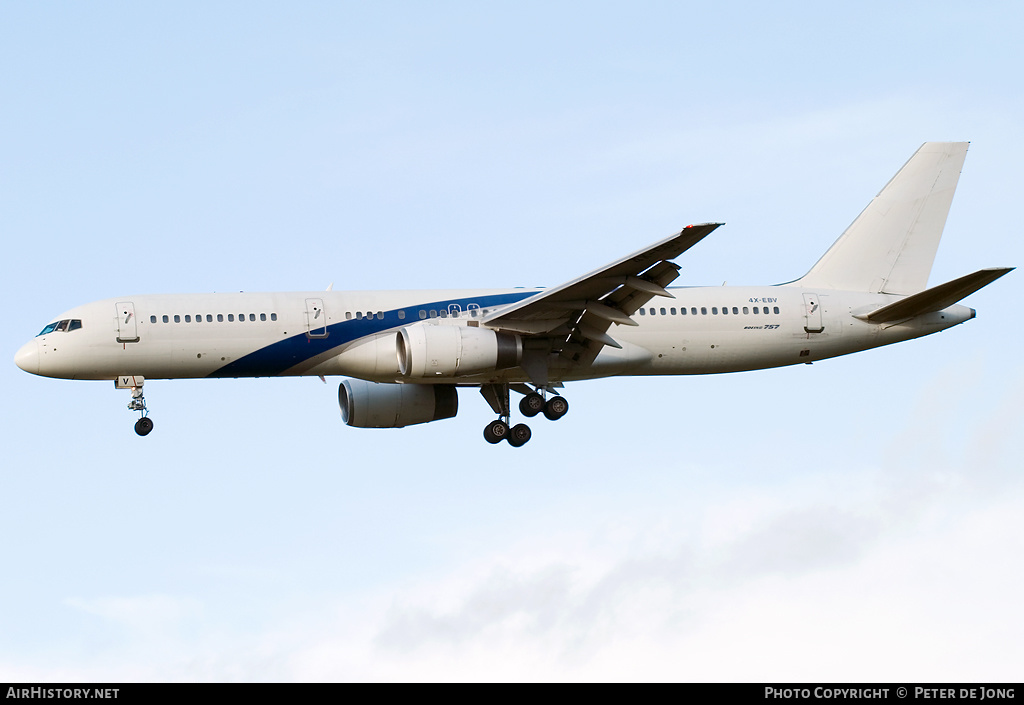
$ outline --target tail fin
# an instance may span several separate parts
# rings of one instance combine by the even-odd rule
[[[925,289],[969,143],[965,142],[930,142],[922,145],[806,275],[792,284],[807,288],[830,289],[909,295]]]

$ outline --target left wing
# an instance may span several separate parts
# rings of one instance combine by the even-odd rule
[[[679,266],[670,261],[693,246],[722,224],[720,222],[688,226],[672,236],[560,286],[545,290],[517,303],[490,313],[481,322],[487,327],[516,332],[529,337],[548,338],[552,343],[551,352],[559,352],[576,361],[583,362],[586,358],[593,359],[604,345],[621,347],[607,331],[612,324],[636,326],[631,316],[654,296],[674,297],[664,288],[678,277]]]

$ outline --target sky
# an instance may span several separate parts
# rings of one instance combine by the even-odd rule
[[[807,366],[708,377],[624,378],[568,384],[569,414],[556,424],[537,420],[528,446],[489,446],[480,435],[491,413],[478,393],[462,390],[458,418],[399,430],[349,429],[338,415],[336,378],[153,381],[145,387],[155,431],[139,439],[125,393],[105,384],[28,376],[12,363],[15,351],[61,312],[88,301],[143,293],[555,286],[700,221],[727,224],[679,259],[682,285],[771,284],[801,277],[923,141],[970,140],[971,145],[930,281],[934,285],[985,267],[1024,264],[1018,224],[1024,101],[1019,2],[804,3],[518,2],[400,2],[6,3],[0,6],[0,272],[5,302],[0,537],[0,681],[405,681],[409,680],[1020,681],[1024,656],[1024,491],[1016,445],[1024,430],[1018,272],[967,298],[979,317],[938,335]]]

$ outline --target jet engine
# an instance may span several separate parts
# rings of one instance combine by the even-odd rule
[[[414,326],[403,328],[398,332],[397,347],[399,370],[403,376],[415,378],[456,377],[518,366],[522,359],[522,339],[514,334],[476,327],[442,326]]]
[[[396,428],[455,417],[458,409],[458,397],[455,385],[436,385],[377,383],[360,380],[345,380],[339,387],[339,403],[343,421],[349,426],[363,428]]]

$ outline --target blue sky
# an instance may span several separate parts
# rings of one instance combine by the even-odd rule
[[[537,422],[530,445],[490,447],[480,434],[491,413],[477,394],[463,391],[457,419],[398,431],[350,430],[339,418],[334,379],[168,381],[146,385],[156,431],[137,439],[125,395],[108,384],[49,380],[4,367],[0,533],[0,680],[405,680],[409,679],[1000,680],[1019,679],[1024,497],[1015,445],[1023,430],[1017,272],[967,299],[979,318],[938,336],[809,366],[702,378],[619,379],[569,385],[571,412],[556,425]],[[708,4],[662,3],[304,3],[293,7],[247,2],[174,5],[21,3],[0,8],[0,221],[8,356],[59,313],[85,301],[137,293],[556,285],[698,221],[727,224],[679,260],[684,284],[768,284],[801,276],[924,140],[972,141],[932,276],[933,284],[985,267],[1024,263],[1017,233],[1022,160],[1021,9],[1015,3]]]

